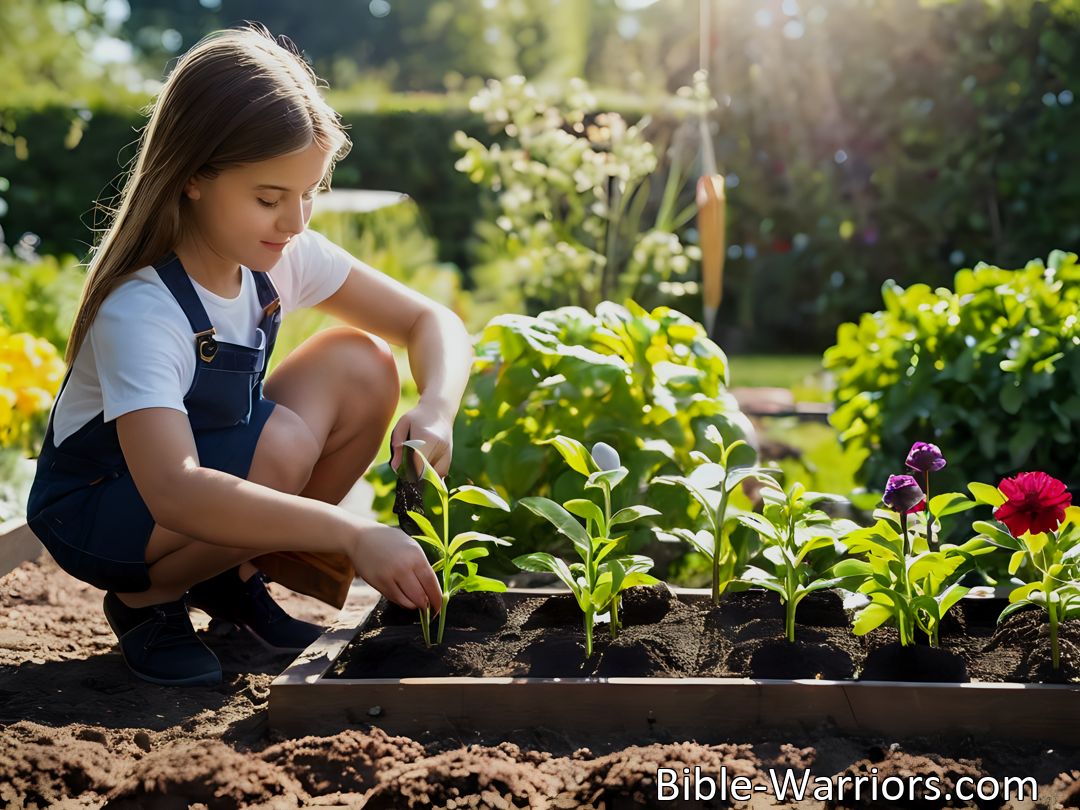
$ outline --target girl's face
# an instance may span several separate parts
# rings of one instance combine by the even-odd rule
[[[275,158],[224,170],[215,178],[195,176],[186,184],[184,192],[189,201],[195,239],[202,249],[230,264],[240,264],[258,271],[268,271],[276,264],[290,240],[305,229],[311,215],[313,197],[328,168],[332,155],[314,143],[305,149]]]

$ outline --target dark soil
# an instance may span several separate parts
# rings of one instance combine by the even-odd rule
[[[359,721],[294,740],[275,736],[267,728],[267,699],[271,680],[289,664],[289,656],[271,656],[238,632],[206,637],[226,671],[224,683],[212,688],[165,688],[138,681],[127,672],[101,611],[101,592],[69,578],[46,557],[0,577],[0,807],[27,808],[387,808],[533,808],[537,810],[740,807],[818,810],[847,808],[968,807],[1048,810],[1080,807],[1080,748],[1055,748],[1001,738],[902,739],[882,736],[839,736],[825,727],[783,734],[750,728],[734,737],[717,735],[688,740],[648,735],[572,735],[542,726],[497,736],[398,738]],[[748,777],[754,784],[769,785],[770,775],[802,777],[805,772],[832,779],[856,775],[938,776],[947,792],[963,777],[1033,776],[1038,786],[1038,801],[890,803],[868,799],[838,803],[777,801],[771,793],[757,793],[752,803],[657,801],[656,776],[658,767],[701,767],[706,774]],[[290,613],[328,623],[334,611],[271,584],[272,594]],[[565,634],[563,655],[581,658],[580,635]],[[651,648],[606,644],[608,666],[633,649]],[[193,611],[197,627],[206,628],[205,616]],[[627,637],[632,637],[630,617],[624,610]]]
[[[631,589],[623,599],[623,630],[611,640],[607,621],[594,625],[594,655],[586,660],[582,615],[571,595],[525,596],[484,593],[456,595],[449,606],[444,644],[425,648],[414,613],[381,601],[354,642],[345,650],[328,677],[367,678],[435,676],[540,677],[726,677],[852,679],[933,682],[1064,682],[1080,680],[1080,621],[1071,620],[1061,626],[1061,669],[1053,673],[1049,663],[1049,629],[1041,610],[1021,611],[995,626],[1005,600],[966,599],[947,615],[940,632],[940,648],[931,648],[924,637],[909,648],[899,646],[895,630],[881,627],[862,638],[855,636],[839,595],[829,592],[810,593],[798,606],[795,643],[786,641],[783,609],[776,595],[763,591],[732,592],[714,607],[708,597],[674,595],[663,585]]]

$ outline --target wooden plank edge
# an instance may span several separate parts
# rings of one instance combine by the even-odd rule
[[[19,566],[22,562],[35,559],[43,552],[44,548],[23,518],[17,518],[0,524],[0,576],[4,576]]]

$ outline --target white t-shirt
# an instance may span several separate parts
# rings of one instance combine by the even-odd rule
[[[151,407],[168,407],[187,413],[183,400],[194,379],[196,363],[192,328],[180,305],[152,265],[136,271],[112,290],[103,302],[76,357],[69,379],[54,408],[54,446],[101,413],[106,423],[128,412]],[[294,310],[317,305],[337,291],[345,281],[354,259],[349,253],[315,231],[306,230],[292,240],[269,275],[280,296],[282,318]],[[262,314],[252,270],[243,266],[241,293],[232,299],[219,296],[191,280],[220,341],[255,347]]]

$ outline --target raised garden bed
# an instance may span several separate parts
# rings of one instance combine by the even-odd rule
[[[896,650],[893,631],[881,628],[861,639],[851,634],[849,617],[835,594],[815,594],[800,605],[797,641],[793,649],[783,638],[783,617],[776,597],[755,591],[727,595],[722,606],[713,609],[704,590],[652,587],[627,592],[623,613],[624,628],[617,641],[608,640],[605,624],[598,624],[593,657],[586,664],[580,615],[567,592],[554,589],[520,589],[501,594],[464,594],[453,598],[444,645],[425,649],[413,614],[383,601],[364,610],[352,609],[352,597],[335,624],[272,684],[269,702],[270,726],[287,734],[304,734],[313,722],[371,722],[394,734],[496,732],[540,726],[570,731],[664,733],[687,735],[737,733],[752,728],[803,728],[825,724],[836,732],[902,735],[977,734],[1071,744],[1080,715],[1080,684],[1020,682],[1044,677],[1037,653],[1043,647],[1041,618],[1035,611],[1018,613],[996,630],[993,624],[1005,601],[992,591],[966,597],[942,631],[942,649]],[[1080,642],[1080,621],[1063,625],[1063,640]],[[1076,678],[1077,662],[1069,657],[1064,676]]]

